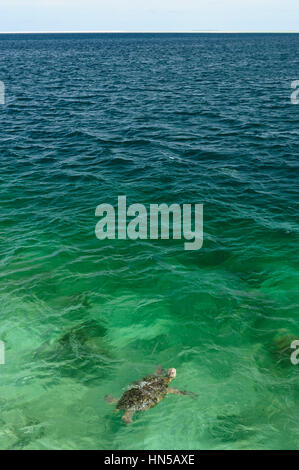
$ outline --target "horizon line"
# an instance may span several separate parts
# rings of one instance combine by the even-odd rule
[[[183,30],[175,31],[167,30],[155,31],[147,30],[149,31],[129,30],[79,30],[63,30],[61,31],[0,31],[0,34],[76,34],[107,34],[111,33],[116,34],[195,34],[199,33],[214,34],[220,34],[218,33],[227,34],[288,34],[292,33],[298,34],[299,32],[295,30],[285,31],[270,30],[265,31],[261,30],[199,30]]]

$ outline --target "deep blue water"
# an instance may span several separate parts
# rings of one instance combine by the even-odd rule
[[[6,365],[0,365],[0,448],[195,449],[298,448],[298,367],[290,363],[289,338],[299,338],[298,305],[298,181],[299,105],[291,105],[291,82],[299,78],[299,36],[295,34],[39,34],[33,35],[0,35],[0,79],[6,85],[6,105],[0,105],[0,229],[0,338],[6,345]],[[98,240],[95,236],[95,208],[101,203],[117,204],[117,195],[126,195],[129,203],[204,203],[204,245],[200,251],[184,251],[181,240]],[[157,365],[177,368],[176,387],[198,393],[198,400],[172,395],[150,411],[135,416],[133,425],[126,427],[103,398],[109,392],[119,396],[129,383],[153,371]]]

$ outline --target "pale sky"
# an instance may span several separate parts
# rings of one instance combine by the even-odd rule
[[[299,0],[0,0],[0,32],[17,31],[183,31],[206,30],[241,31],[299,31]]]

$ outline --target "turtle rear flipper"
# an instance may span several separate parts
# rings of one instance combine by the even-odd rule
[[[134,411],[132,410],[127,410],[123,416],[122,417],[123,422],[127,425],[132,423],[132,419],[134,414]]]
[[[118,398],[117,400],[112,394],[109,394],[104,397],[104,398],[106,402],[110,404],[114,404],[118,402]]]

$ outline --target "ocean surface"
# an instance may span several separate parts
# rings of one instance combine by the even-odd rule
[[[290,363],[290,340],[299,337],[298,300],[298,182],[299,106],[291,105],[291,82],[299,78],[299,34],[39,34],[35,35],[0,35],[0,80],[6,84],[6,105],[0,105],[0,268],[0,339],[5,345],[5,365],[0,365],[0,449],[299,449],[299,366]],[[97,240],[95,209],[101,202],[117,206],[117,195],[126,195],[128,203],[204,204],[204,244],[199,251],[185,251],[181,240]],[[152,372],[159,365],[178,369],[174,387],[195,392],[199,398],[170,395],[154,409],[135,415],[133,425],[126,426],[103,397],[111,392],[118,398],[130,383]]]

